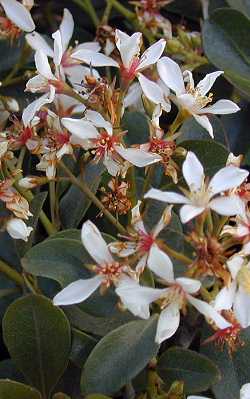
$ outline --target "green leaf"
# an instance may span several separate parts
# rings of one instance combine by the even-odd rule
[[[122,387],[129,382],[145,367],[152,357],[156,355],[159,347],[155,342],[155,337],[157,322],[157,315],[145,321],[137,321],[131,322],[113,331],[107,335],[99,342],[91,353],[85,364],[83,371],[81,382],[82,391],[86,394],[94,393],[111,394],[116,392]]]
[[[149,125],[146,117],[143,113],[136,111],[132,111],[134,112],[125,112],[124,116],[122,120],[122,126],[123,130],[127,130],[127,134],[125,135],[125,139],[126,143],[130,145],[137,144],[142,144],[148,141],[149,133]]]
[[[31,387],[27,385],[14,381],[1,379],[0,382],[0,398],[3,399],[41,399],[41,396],[39,392]]]
[[[37,194],[33,199],[30,205],[30,210],[33,216],[29,219],[27,225],[34,228],[30,235],[28,241],[26,242],[20,240],[16,241],[16,243],[17,251],[20,257],[24,256],[24,255],[31,247],[33,242],[36,229],[39,217],[39,215],[43,207],[45,201],[47,197],[47,192],[44,192]]]
[[[211,385],[217,382],[220,377],[219,369],[205,356],[191,350],[175,347],[177,348],[171,348],[164,352],[160,358],[157,367],[157,372],[169,388],[174,381],[184,381],[184,384],[186,393],[196,393],[207,390]]]
[[[91,202],[86,196],[79,188],[74,185],[72,185],[63,197],[60,202],[60,215],[63,226],[67,228],[77,227],[89,208]],[[83,177],[88,186],[94,194],[96,193],[100,183],[102,174],[104,170],[104,167],[101,162],[97,164],[93,163],[89,163],[85,168]],[[78,178],[81,179],[81,177]]]
[[[250,49],[249,44],[250,20],[244,16],[241,12],[233,9],[224,8],[216,11],[212,14],[209,20],[205,21],[203,28],[203,40],[205,53],[209,59],[217,68],[225,71],[225,77],[242,92],[245,96],[250,97]]]
[[[82,368],[87,358],[96,344],[97,340],[89,335],[83,332],[76,329],[72,329],[72,344],[70,358],[71,361],[80,368]]]
[[[69,323],[63,312],[58,308],[53,306],[50,300],[42,296],[36,295],[29,295],[20,299],[10,305],[3,319],[3,334],[5,343],[12,358],[18,367],[30,383],[41,392],[44,398],[49,397],[51,391],[66,368],[70,351],[71,340]]]
[[[227,3],[233,8],[241,12],[247,16],[248,17],[250,17],[250,0],[227,0]]]
[[[205,174],[211,177],[220,169],[225,166],[229,153],[228,151],[222,144],[205,140],[191,140],[180,143],[182,144],[180,145],[189,151],[193,151],[196,155],[202,164],[205,170]]]
[[[93,275],[84,265],[95,263],[84,248],[80,240],[79,239],[63,238],[56,238],[52,239],[48,239],[30,249],[22,260],[23,269],[36,276],[46,277],[57,281],[61,286],[63,288],[72,282],[82,278],[86,279]],[[111,289],[104,295],[100,295],[99,291],[97,291],[88,299],[80,305],[85,311],[98,315],[106,315],[112,313],[115,307],[117,300],[116,296]]]

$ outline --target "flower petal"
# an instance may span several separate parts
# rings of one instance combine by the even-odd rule
[[[219,197],[210,201],[209,205],[211,209],[218,213],[218,214],[226,216],[231,216],[239,214],[240,210],[241,210],[240,201],[241,201],[238,196],[234,195],[233,195],[229,197]]]
[[[102,276],[96,276],[89,279],[84,279],[78,280],[70,284],[61,291],[54,297],[53,301],[54,305],[59,306],[77,304],[85,300],[101,285],[103,278]]]
[[[182,167],[183,175],[190,189],[190,191],[199,191],[201,188],[204,181],[204,170],[202,165],[196,156],[193,152],[189,151],[184,162]]]
[[[103,128],[110,134],[108,135],[112,135],[113,132],[112,125],[110,122],[105,120],[101,114],[95,111],[91,110],[86,110],[86,111],[84,115],[84,120],[86,120],[94,124],[95,127],[99,128]]]
[[[52,34],[52,38],[54,39],[54,53],[53,60],[55,65],[58,66],[61,64],[62,57],[63,55],[63,51],[61,34],[59,30],[58,30]]]
[[[146,97],[155,104],[161,104],[165,111],[169,112],[171,108],[171,105],[165,100],[163,91],[161,87],[156,83],[150,80],[143,75],[142,74],[138,74],[138,79],[140,83],[143,92]]]
[[[171,59],[167,57],[163,57],[158,61],[157,66],[158,72],[160,76],[160,77],[165,84],[178,95],[183,94],[186,92],[183,79],[182,73],[180,68],[178,64]]]
[[[180,323],[180,313],[178,305],[176,302],[173,302],[162,311],[159,318],[157,328],[156,336],[155,341],[159,344],[160,344],[167,339],[174,335],[178,328]]]
[[[65,8],[64,11],[64,13],[62,21],[60,25],[61,40],[62,44],[63,52],[65,52],[69,44],[71,38],[73,34],[74,28],[74,21],[72,15],[69,10]]]
[[[116,45],[120,53],[123,65],[126,67],[124,68],[129,68],[134,58],[135,57],[139,55],[142,37],[142,36],[141,32],[136,32],[132,35],[130,36],[126,34],[118,29],[116,29],[115,33],[115,37]]]
[[[33,230],[33,228],[26,225],[22,219],[16,218],[12,218],[7,222],[6,227],[6,229],[9,235],[14,239],[20,239],[26,242],[27,242],[30,235]]]
[[[182,277],[178,277],[180,278],[176,278],[176,282],[181,285],[185,292],[189,293],[190,294],[196,293],[201,287],[201,282],[198,280],[192,278]]]
[[[237,275],[241,268],[244,262],[244,258],[241,256],[234,255],[234,256],[230,258],[227,262],[227,266],[230,271],[231,275],[234,281],[236,279]]]
[[[45,105],[53,102],[55,97],[55,88],[52,86],[50,86],[50,90],[49,95],[47,93],[36,100],[32,102],[23,110],[22,119],[24,126],[28,126],[34,117],[37,111],[38,111]]]
[[[7,17],[18,27],[22,30],[26,32],[31,32],[35,29],[35,25],[30,13],[21,3],[15,0],[1,0],[1,4],[4,10]]]
[[[190,303],[202,314],[213,321],[219,329],[229,328],[232,325],[220,315],[212,306],[205,302],[196,298],[192,297],[191,295],[187,294],[187,298]]]
[[[243,385],[240,390],[240,399],[249,399],[250,397],[250,383],[247,383]]]
[[[81,236],[82,242],[84,246],[93,259],[100,265],[114,262],[114,261],[106,243],[97,227],[89,220],[83,224],[81,232]]]
[[[201,109],[203,110],[199,111],[200,114],[206,113],[211,114],[219,114],[217,115],[225,114],[229,114],[234,113],[240,111],[240,109],[237,104],[229,100],[219,100],[214,104],[210,106]]]
[[[219,311],[224,310],[230,310],[232,307],[235,295],[236,286],[234,283],[229,286],[230,287],[223,287],[217,295],[214,301],[214,306],[215,310]]]
[[[198,83],[197,88],[198,89],[201,96],[205,96],[209,91],[218,77],[224,73],[223,71],[217,71],[206,75],[202,80]]]
[[[99,52],[101,48],[100,44],[97,42],[85,42],[80,44],[79,44],[75,47],[74,51],[83,50],[90,50],[95,52]]]
[[[52,73],[48,60],[48,58],[46,55],[46,54],[39,50],[35,54],[35,60],[36,68],[39,73],[39,74],[48,79],[55,79],[55,77]]]
[[[155,43],[148,48],[142,55],[140,59],[140,62],[137,68],[138,72],[140,69],[140,71],[154,64],[158,61],[162,54],[166,45],[166,41],[164,39],[160,39]]]
[[[213,195],[217,194],[230,189],[236,188],[242,184],[244,180],[248,177],[249,173],[249,172],[243,169],[236,167],[232,165],[229,165],[219,170],[210,181],[208,189],[212,192]]]
[[[112,58],[105,55],[104,54],[89,50],[79,50],[72,53],[71,57],[90,65],[90,64],[94,67],[101,67],[108,66],[119,67],[119,64],[114,60]]]
[[[144,198],[149,198],[172,204],[172,203],[181,204],[185,204],[190,203],[189,199],[182,195],[177,193],[171,192],[166,191],[166,192],[157,189],[151,188],[144,196]]]
[[[81,140],[95,139],[99,137],[99,134],[97,129],[89,122],[82,120],[84,119],[63,118],[62,118],[61,122],[64,127],[71,133]]]
[[[213,128],[207,116],[203,115],[198,115],[193,113],[193,116],[197,122],[199,124],[205,129],[206,129],[211,137],[214,138],[213,129]],[[200,111],[199,112],[200,114]]]
[[[250,326],[250,295],[247,293],[241,288],[240,287],[237,293],[236,292],[233,308],[235,314],[237,319],[240,323],[243,328],[246,328]]]
[[[201,214],[205,209],[204,207],[200,207],[192,205],[187,204],[187,205],[182,206],[180,210],[180,216],[182,223],[186,223],[190,221],[192,219]]]
[[[164,252],[155,244],[154,243],[151,247],[147,263],[148,268],[152,271],[159,277],[168,282],[172,282],[174,281],[174,277],[173,266],[172,262],[168,255]]]
[[[138,167],[145,167],[147,166],[161,161],[162,158],[158,154],[150,153],[146,151],[140,149],[132,148],[124,148],[123,146],[119,145],[120,146],[115,146],[115,149],[118,154],[124,159],[128,161],[132,164]]]
[[[147,233],[145,229],[140,211],[140,206],[142,202],[143,201],[138,201],[136,205],[132,208],[131,213],[132,214],[131,219],[131,223],[134,229],[138,232],[140,232]]]
[[[25,35],[25,38],[31,48],[32,48],[36,51],[40,50],[49,57],[53,57],[53,50],[42,36],[38,33],[34,31],[35,32],[30,33]]]

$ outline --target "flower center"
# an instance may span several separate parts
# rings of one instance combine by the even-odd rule
[[[208,189],[206,182],[203,182],[200,189],[199,190],[195,190],[190,187],[191,192],[186,193],[187,195],[190,199],[193,205],[197,206],[198,207],[207,207],[209,203],[211,195],[210,191]]]
[[[121,71],[121,75],[124,81],[130,81],[134,79],[136,75],[137,68],[140,62],[141,61],[137,58],[134,58],[129,68],[124,67],[124,65],[121,65],[120,69]]]
[[[186,294],[182,287],[178,284],[177,283],[173,283],[167,290],[167,291],[164,296],[161,304],[161,308],[163,309],[172,303],[177,303],[180,310],[181,309],[185,309],[186,301]]]
[[[155,137],[150,141],[150,146],[149,151],[160,155],[161,156],[162,156],[164,162],[168,162],[170,159],[176,147],[176,145],[174,142],[170,141],[163,140]]]
[[[154,242],[154,238],[153,236],[142,231],[140,231],[139,234],[138,250],[144,252],[142,253],[147,253],[151,250],[150,249]]]
[[[104,276],[105,279],[103,284],[108,287],[117,280],[120,276],[123,270],[123,265],[122,265],[118,262],[110,262],[112,263],[107,263],[103,265],[99,266],[95,266],[95,272],[99,275]]]
[[[114,152],[115,150],[114,146],[118,144],[120,141],[120,137],[118,136],[110,136],[107,132],[103,131],[99,135],[98,139],[94,139],[93,141],[95,145],[93,145],[97,148],[91,152],[94,154],[99,159],[100,159],[104,158],[105,154]]]
[[[188,85],[187,89],[187,93],[190,94],[194,97],[196,104],[201,108],[205,107],[206,106],[213,101],[213,93],[209,93],[208,96],[202,95],[200,92],[199,88],[195,88]]]

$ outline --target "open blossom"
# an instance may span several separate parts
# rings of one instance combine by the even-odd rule
[[[158,154],[150,154],[137,148],[125,148],[121,142],[122,134],[114,135],[111,123],[105,120],[102,115],[94,111],[87,110],[83,119],[62,118],[62,123],[69,131],[72,135],[71,143],[80,145],[85,149],[91,149],[96,161],[103,160],[104,165],[107,167],[109,173],[114,176],[123,171],[123,159],[138,167],[144,167],[154,163],[159,162],[160,158]]]
[[[158,251],[154,257],[149,258],[147,264],[150,270],[159,278],[161,283],[168,287],[164,289],[157,289],[155,293],[156,299],[160,302],[162,310],[158,322],[155,342],[160,343],[174,335],[180,324],[180,311],[185,309],[188,302],[207,318],[213,321],[220,329],[229,327],[230,325],[212,306],[205,302],[194,297],[193,294],[197,294],[201,286],[200,281],[194,279],[183,277],[174,278],[173,265],[167,255],[162,251]],[[136,287],[134,283],[128,284],[121,284],[116,290],[117,295],[119,295],[123,303],[125,303],[124,297],[129,298],[126,303],[127,308],[133,313],[133,304],[139,303],[144,310],[144,315],[149,315],[149,311],[145,311],[152,301],[154,293],[153,288],[149,292],[145,292],[145,287],[139,286]]]
[[[250,383],[243,384],[240,390],[240,394],[239,399],[250,399]],[[209,399],[208,397],[193,395],[189,396],[188,395],[187,399]]]
[[[5,203],[7,209],[14,213],[15,216],[20,219],[26,219],[26,220],[31,216],[32,216],[31,212],[29,210],[29,205],[28,201],[17,192],[13,186],[12,188],[13,182],[11,179],[6,179],[1,181],[0,182],[0,200]]]
[[[72,37],[74,29],[74,21],[72,15],[69,10],[65,8],[62,21],[58,30],[52,36],[54,40],[54,48],[50,47],[44,38],[39,33],[35,32],[26,35],[26,39],[29,45],[36,51],[41,51],[55,60],[61,77],[67,76],[72,84],[80,84],[86,74],[90,75],[90,69],[85,66],[82,66],[80,61],[72,57],[72,53],[80,50],[89,55],[98,53],[100,49],[99,43],[95,42],[88,42],[79,44],[74,47],[68,46]],[[98,75],[97,71],[93,71],[95,75]]]
[[[196,156],[193,152],[188,152],[182,167],[183,176],[189,188],[189,191],[183,188],[180,188],[184,195],[173,192],[166,192],[156,189],[150,189],[144,198],[150,198],[165,202],[172,204],[184,204],[180,210],[180,217],[182,222],[185,223],[204,212],[206,210],[210,209],[221,215],[230,216],[238,214],[242,209],[242,203],[239,197],[235,194],[223,195],[223,192],[236,188],[247,178],[249,172],[232,165],[227,166],[218,171],[212,178],[209,183],[205,177],[203,167]]]
[[[5,12],[6,17],[0,15],[0,35],[2,35],[14,39],[20,35],[21,31],[27,32],[31,32],[35,29],[35,25],[30,13],[29,8],[24,2],[22,3],[16,0],[0,0],[0,4]]]
[[[79,303],[85,300],[97,289],[102,286],[107,288],[114,283],[115,286],[119,284],[120,280],[127,279],[131,280],[129,267],[114,260],[109,250],[108,246],[104,240],[100,232],[97,228],[91,221],[86,221],[82,227],[81,238],[84,246],[93,259],[95,260],[96,264],[93,269],[97,276],[83,280],[78,280],[72,283],[65,288],[54,297],[53,302],[56,305],[69,305]]]
[[[11,218],[7,223],[6,225],[6,229],[10,236],[14,239],[20,239],[27,242],[30,235],[33,230],[33,228],[26,225],[22,219],[15,218]]]
[[[166,43],[164,39],[161,39],[151,46],[140,56],[140,50],[142,42],[142,33],[137,32],[130,36],[116,28],[115,37],[116,46],[119,51],[121,59],[120,63],[111,58],[99,53],[86,56],[86,52],[82,50],[75,51],[72,55],[72,57],[92,65],[95,67],[100,66],[112,66],[120,68],[121,75],[124,81],[132,81],[137,74],[157,62],[163,53]]]
[[[229,100],[218,100],[215,104],[208,106],[212,101],[213,94],[209,92],[215,81],[224,71],[219,71],[208,74],[195,86],[191,71],[185,71],[183,75],[179,65],[168,57],[162,57],[157,63],[158,72],[161,79],[167,87],[168,87],[176,94],[171,96],[172,101],[176,103],[181,110],[194,117],[199,124],[208,131],[208,132],[213,138],[213,128],[206,114],[229,114],[239,111],[239,108],[236,104]],[[166,98],[168,95],[158,84],[158,89],[155,83],[148,80],[147,78],[139,77],[140,82],[145,95],[152,101],[158,104],[161,104],[164,110]]]
[[[129,241],[122,241],[112,242],[109,246],[112,253],[114,253],[120,257],[127,257],[135,254],[139,255],[140,259],[137,265],[136,270],[142,272],[147,262],[152,262],[157,261],[157,253],[161,251],[156,242],[157,237],[164,228],[170,221],[171,217],[171,206],[168,206],[163,213],[163,214],[159,221],[155,227],[152,231],[148,232],[145,227],[140,213],[140,209],[141,201],[138,201],[137,205],[132,209],[132,215],[131,226],[134,231],[127,237]],[[171,262],[167,255],[165,255],[165,262]]]
[[[227,266],[230,271],[232,278],[232,282],[227,286],[221,289],[215,299],[214,306],[217,311],[228,310],[232,309],[238,321],[243,328],[249,327],[250,323],[250,263],[247,263],[244,258],[237,254],[227,261]]]

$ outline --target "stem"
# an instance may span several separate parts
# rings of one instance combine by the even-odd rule
[[[3,80],[2,85],[8,85],[9,83],[19,70],[20,69],[21,69],[23,65],[25,65],[32,51],[27,42],[25,41],[24,45],[23,46],[21,54],[19,59],[5,79]]]
[[[185,255],[181,253],[177,252],[173,249],[171,248],[166,244],[161,242],[161,247],[165,250],[168,255],[180,261],[185,264],[189,265],[193,263],[193,260]]]
[[[106,7],[103,14],[101,22],[101,26],[102,25],[108,24],[108,22],[112,9],[113,6],[110,0],[106,0]]]
[[[23,287],[24,285],[24,281],[22,276],[14,269],[2,260],[0,258],[0,272],[4,274],[16,283],[18,286]]]
[[[99,24],[99,19],[94,8],[92,4],[92,1],[88,0],[73,0],[73,2],[74,2],[81,7],[84,11],[88,13],[91,18],[93,23],[95,26],[96,28]]]
[[[107,218],[117,229],[121,234],[127,234],[126,230],[106,208],[98,198],[97,198],[86,184],[85,182],[82,182],[77,179],[62,161],[60,161],[60,165],[69,177],[72,183],[76,186],[94,203],[101,211]]]
[[[52,222],[52,223],[55,227],[56,224],[55,221],[55,216],[56,200],[56,196],[55,181],[51,180],[53,181],[50,181],[49,186],[50,206],[50,211]]]
[[[169,131],[171,136],[172,135],[173,135],[182,124],[184,122],[185,118],[185,113],[181,111],[179,111],[175,119],[171,125]]]
[[[131,166],[128,171],[127,174],[127,176],[129,184],[129,188],[131,199],[131,203],[133,208],[136,204],[137,200],[136,186],[135,171],[135,167],[133,166]]]
[[[16,167],[18,169],[22,169],[22,166],[24,158],[26,151],[26,147],[22,147],[22,148],[19,155]]]
[[[222,216],[224,217],[221,217],[217,225],[217,227],[216,225],[214,229],[215,231],[215,235],[218,237],[220,235],[221,231],[228,220],[228,217],[226,216]]]
[[[148,190],[149,189],[153,178],[155,173],[155,165],[150,165],[152,166],[149,166],[148,172],[144,183],[143,190],[144,195]]]

